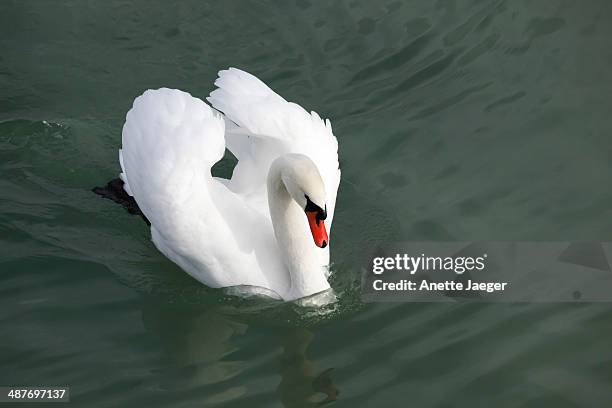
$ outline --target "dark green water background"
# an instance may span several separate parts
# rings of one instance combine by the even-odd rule
[[[353,261],[362,242],[384,240],[612,240],[612,2],[606,0],[420,1],[183,1],[1,1],[0,11],[0,385],[71,385],[73,407],[310,407],[339,391],[334,407],[603,407],[612,405],[612,306],[608,304],[360,304]],[[283,96],[331,118],[339,143],[343,175],[330,247],[336,268],[332,283],[341,301],[321,311],[230,297],[194,282],[155,250],[144,222],[89,191],[118,175],[117,151],[124,117],[134,98],[148,88],[175,87],[205,98],[219,69],[234,65],[259,76]]]

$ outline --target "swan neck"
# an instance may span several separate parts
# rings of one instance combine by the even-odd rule
[[[284,180],[291,180],[290,173],[292,169],[290,161],[279,158],[272,165],[268,177],[268,203],[275,236],[281,255],[290,275],[290,286],[288,293],[284,296],[285,300],[293,300],[327,290],[330,286],[326,278],[326,269],[329,262],[329,250],[316,247],[310,232],[304,211],[291,196]]]

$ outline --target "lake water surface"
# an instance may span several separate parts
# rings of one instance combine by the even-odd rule
[[[612,46],[612,2],[604,0],[427,1],[182,1],[2,1],[0,8],[0,385],[70,385],[73,407],[305,407],[327,400],[340,407],[603,407],[612,405],[612,304],[460,304],[360,303],[358,262],[362,245],[367,242],[505,240],[612,240]],[[148,88],[176,87],[203,98],[210,92],[218,70],[232,65],[254,73],[285,97],[332,119],[343,173],[331,241],[337,303],[319,310],[235,297],[201,286],[155,250],[146,224],[109,201],[96,196],[89,190],[117,176],[121,126],[134,98]],[[228,174],[231,162],[225,161],[217,171]]]

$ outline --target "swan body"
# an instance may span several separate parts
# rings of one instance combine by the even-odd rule
[[[336,141],[329,120],[324,121],[314,112],[309,113],[297,104],[286,101],[254,76],[236,68],[219,71],[216,88],[207,99],[214,109],[201,100],[179,90],[167,89],[149,90],[137,98],[127,115],[122,134],[122,145],[119,155],[125,191],[134,198],[151,225],[152,241],[163,254],[196,279],[211,287],[253,286],[268,289],[284,300],[292,300],[328,290],[329,239],[340,176]],[[230,180],[211,176],[211,167],[223,157],[226,147],[239,159]]]

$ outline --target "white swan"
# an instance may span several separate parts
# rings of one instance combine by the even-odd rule
[[[217,112],[201,100],[179,90],[167,89],[149,90],[137,98],[127,115],[122,134],[122,148],[119,153],[125,192],[133,196],[141,210],[151,223],[152,241],[161,252],[192,276],[210,287],[253,286],[269,289],[285,300],[293,300],[328,290],[329,239],[340,176],[336,141],[329,120],[324,121],[314,112],[309,113],[297,104],[286,101],[253,75],[234,68],[218,72],[217,87],[207,99]],[[223,157],[226,146],[239,160],[230,180],[212,177],[210,168]]]

